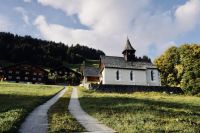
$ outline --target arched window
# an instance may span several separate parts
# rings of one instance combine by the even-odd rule
[[[152,71],[151,69],[151,80],[154,81],[155,80],[154,75],[155,77],[154,73],[153,69]]]
[[[116,75],[116,79],[119,80],[119,71],[117,69]]]
[[[133,81],[133,72],[131,70],[130,75],[130,80]]]

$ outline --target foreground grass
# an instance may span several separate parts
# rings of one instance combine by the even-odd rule
[[[48,132],[50,133],[59,132],[63,132],[67,133],[72,132],[81,132],[86,131],[76,120],[70,113],[68,110],[68,107],[72,91],[72,90],[71,86],[62,97],[52,106],[48,112],[49,126]]]
[[[31,111],[37,106],[45,102],[46,101],[56,93],[62,89],[63,87],[54,86],[38,85],[19,84],[13,83],[0,83],[0,132],[17,132],[17,130],[20,125],[29,112]]]
[[[105,93],[95,92],[82,89],[79,89],[80,101],[82,106],[84,110],[104,123],[108,126],[121,133],[146,132],[175,132],[196,133],[200,132],[200,98],[196,97],[180,95],[172,95],[150,92],[152,93],[139,93],[127,94]]]

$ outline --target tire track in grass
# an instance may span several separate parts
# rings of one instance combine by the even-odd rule
[[[76,120],[70,113],[68,110],[68,105],[69,103],[72,90],[72,89],[70,86],[68,89],[62,97],[52,106],[51,107],[48,112],[48,116],[49,124],[48,131],[49,133],[62,132],[82,132],[86,131]]]

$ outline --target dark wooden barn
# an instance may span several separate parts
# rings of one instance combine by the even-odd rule
[[[46,82],[48,78],[48,72],[42,68],[38,66],[27,64],[16,64],[8,67],[6,67],[2,69],[4,77],[6,81],[25,82],[40,83],[46,83]]]
[[[0,81],[3,81],[4,80],[3,67],[0,66]]]
[[[57,85],[57,83],[71,85],[76,85],[80,84],[80,79],[81,81],[82,76],[81,74],[77,72],[72,69],[69,68],[65,66],[63,66],[53,69],[50,71],[52,79],[54,79],[54,80],[56,83]]]

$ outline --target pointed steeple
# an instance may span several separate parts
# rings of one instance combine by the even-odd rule
[[[124,49],[122,53],[123,54],[126,61],[134,61],[135,57],[135,51],[136,51],[132,46],[130,42],[128,37],[127,36],[127,41]]]
[[[127,36],[127,41],[124,49],[122,53],[124,54],[124,52],[128,50],[131,51],[133,50],[134,52],[135,50],[132,46],[130,42],[128,37]]]

